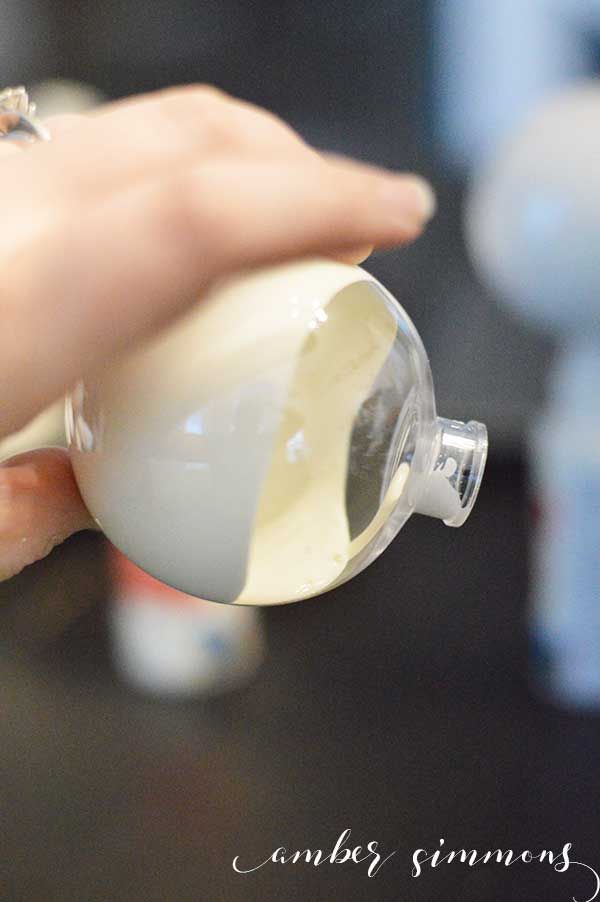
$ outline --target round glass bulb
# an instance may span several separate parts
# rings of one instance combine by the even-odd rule
[[[384,288],[363,269],[327,260],[310,260],[255,271],[218,285],[174,326],[98,374],[79,382],[67,402],[67,431],[74,471],[84,500],[106,535],[132,560],[155,577],[198,597],[226,603],[273,604],[295,601],[323,593],[359,573],[385,549],[414,510],[441,518],[449,525],[461,525],[470,512],[481,481],[487,447],[485,426],[437,419],[429,364],[421,340],[406,313]]]

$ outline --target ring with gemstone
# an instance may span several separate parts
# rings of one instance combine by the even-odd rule
[[[6,139],[26,144],[49,139],[50,135],[47,129],[35,116],[35,105],[29,101],[27,90],[23,87],[13,87],[0,90],[0,140]]]

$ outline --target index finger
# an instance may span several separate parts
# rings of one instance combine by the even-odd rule
[[[420,179],[383,172],[361,164],[318,160],[305,163],[214,162],[157,182],[123,192],[76,218],[66,218],[15,255],[3,278],[3,331],[0,340],[0,384],[5,385],[0,413],[0,434],[14,431],[72,384],[77,378],[181,313],[211,281],[225,274],[256,265],[353,248],[365,244],[389,246],[411,240],[419,234],[432,210],[431,194]]]

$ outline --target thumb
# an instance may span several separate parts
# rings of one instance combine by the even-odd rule
[[[45,556],[58,544],[76,531],[95,527],[95,523],[85,507],[74,478],[68,452],[61,448],[47,448],[22,453],[0,464],[0,580],[7,579],[21,571],[25,566]]]

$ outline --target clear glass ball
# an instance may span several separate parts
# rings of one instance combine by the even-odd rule
[[[403,309],[373,277],[360,268],[319,259],[264,269],[220,284],[169,330],[90,379],[81,380],[67,401],[67,431],[73,466],[83,498],[102,529],[119,549],[152,575],[185,592],[216,602],[275,605],[319,595],[358,574],[385,549],[414,510],[441,518],[449,525],[460,525],[468,516],[481,481],[487,446],[485,426],[437,419],[429,365],[420,338]]]

